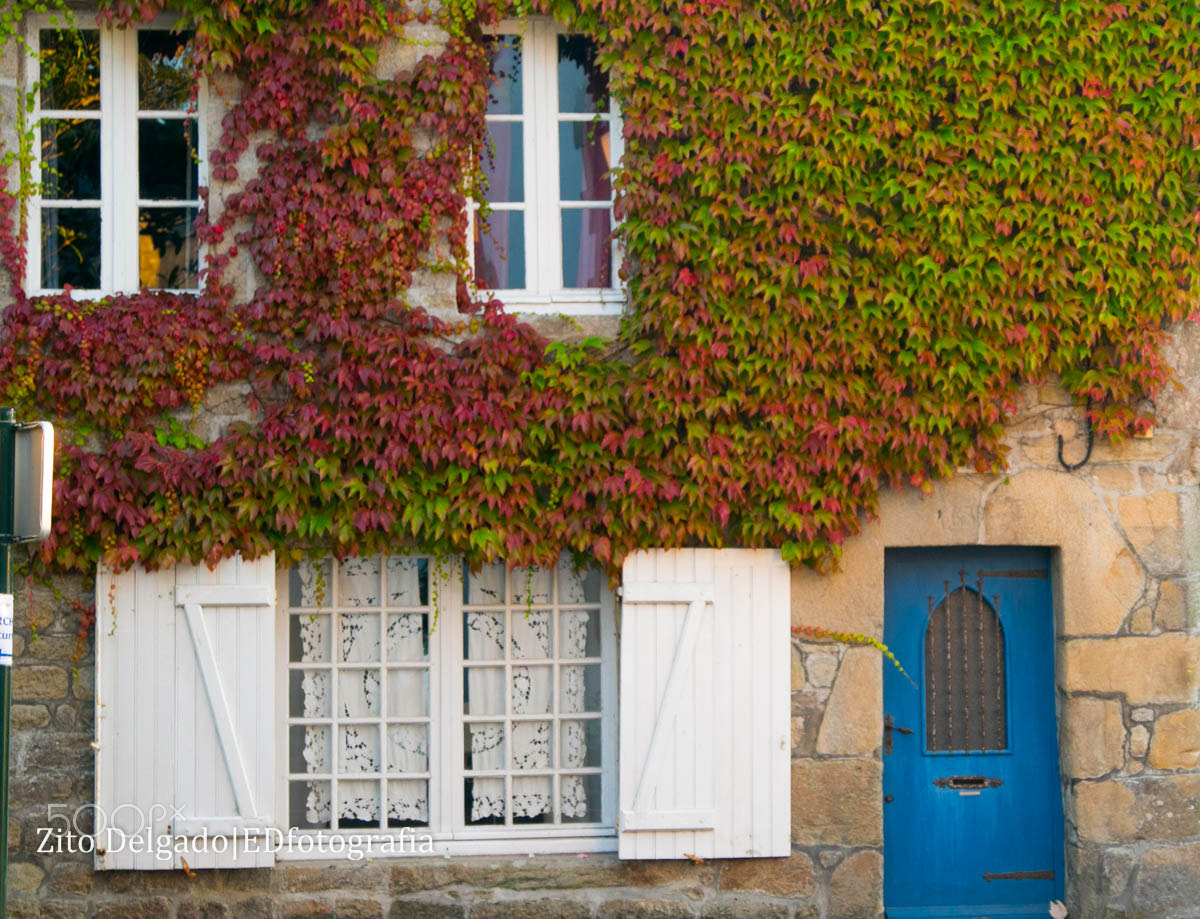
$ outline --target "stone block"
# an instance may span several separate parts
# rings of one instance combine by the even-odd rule
[[[8,889],[17,894],[32,894],[36,893],[45,875],[43,869],[37,865],[29,862],[13,862],[8,865],[7,874]]]
[[[310,893],[351,889],[356,890],[378,889],[383,892],[387,887],[387,866],[382,862],[345,862],[288,864],[281,872],[280,883],[282,890],[287,892]]]
[[[807,676],[802,656],[798,647],[793,644],[791,648],[791,691],[803,690],[806,684]]]
[[[93,914],[93,919],[169,919],[171,913],[170,902],[164,897],[156,897],[148,899],[123,899],[118,903],[100,906]]]
[[[1151,632],[1153,628],[1153,610],[1148,606],[1142,606],[1135,610],[1130,618],[1129,627],[1130,631],[1136,634],[1145,634]]]
[[[579,858],[575,856],[550,856],[527,858],[468,857],[451,860],[414,859],[391,865],[389,871],[391,893],[400,895],[455,886],[517,890],[600,888],[631,886],[656,886],[675,883],[712,883],[716,869],[710,865],[697,866],[681,861],[619,861],[615,855],[604,854]]]
[[[792,692],[791,706],[792,722],[792,756],[811,756],[815,753],[818,734],[825,707],[825,700],[816,691]]]
[[[6,919],[85,919],[89,914],[89,903],[85,900],[59,900],[10,898],[7,903],[7,912]],[[100,916],[98,912],[92,914],[93,917]]]
[[[883,544],[877,527],[864,527],[863,533],[845,542],[839,571],[832,573],[817,572],[806,568],[793,569],[791,576],[791,618],[793,625],[818,627],[882,637],[883,607]]]
[[[13,730],[28,730],[46,726],[50,721],[50,713],[47,707],[41,704],[30,705],[26,704],[18,704],[11,707],[10,723]]]
[[[392,904],[388,915],[390,919],[463,919],[466,915],[465,907],[458,904],[404,900],[395,900]]]
[[[795,853],[787,858],[759,858],[733,859],[722,862],[719,879],[719,889],[723,891],[751,891],[783,898],[795,898],[811,896],[816,892],[816,882],[813,862],[809,856],[803,853]]]
[[[1200,768],[1200,710],[1193,709],[1162,715],[1156,722],[1154,736],[1147,763],[1155,768],[1166,770],[1192,770]]]
[[[558,898],[539,898],[475,904],[471,910],[471,919],[552,919],[589,919],[592,909],[591,904],[582,902],[574,902]]]
[[[806,657],[807,684],[813,687],[822,688],[828,688],[832,686],[839,668],[839,660],[836,652],[827,652],[819,651],[810,653]]]
[[[1122,717],[1122,706],[1118,701],[1086,697],[1075,697],[1067,699],[1062,712],[1063,749],[1063,769],[1066,775],[1073,778],[1088,778],[1100,776],[1124,765],[1125,732]]]
[[[1176,633],[1167,633],[1158,636],[1099,639],[1076,639],[1065,642],[1061,671],[1064,689],[1070,692],[1123,693],[1129,703],[1189,702],[1200,687],[1200,637]]]
[[[1156,847],[1147,851],[1141,860],[1134,886],[1133,903],[1139,907],[1138,916],[1160,915],[1175,910],[1183,911],[1178,915],[1194,915],[1200,900],[1200,842],[1176,847]]]
[[[1183,563],[1183,535],[1178,494],[1161,489],[1145,496],[1125,496],[1118,500],[1118,518],[1122,528],[1146,568],[1153,573],[1167,574],[1176,572]]]
[[[792,811],[792,842],[799,845],[821,845],[874,846],[882,844],[882,774],[880,762],[871,760],[849,759],[822,760],[796,759],[792,765],[791,807]]]
[[[1132,556],[1121,533],[1113,526],[1103,503],[1081,478],[1062,471],[1035,469],[1022,472],[996,488],[987,499],[984,523],[987,543],[995,545],[1045,545],[1061,547],[1061,577],[1055,593],[1061,597],[1062,627],[1066,635],[1104,635],[1117,633],[1145,589],[1145,577],[1137,560]]]
[[[1155,718],[1155,711],[1150,708],[1140,707],[1134,709],[1130,715],[1132,721],[1141,723],[1152,722]]]
[[[385,915],[385,908],[382,900],[359,897],[352,898],[339,898],[335,900],[334,908],[337,919],[382,919]]]
[[[880,747],[882,735],[882,692],[881,655],[875,648],[851,647],[845,653],[822,719],[817,741],[817,752],[823,754],[868,754]]]
[[[616,899],[602,903],[596,915],[598,919],[694,919],[695,914],[690,905],[684,902],[676,901],[648,899]]]
[[[833,871],[828,894],[828,919],[875,919],[882,911],[883,858],[879,851],[867,850],[854,853],[845,858]]]
[[[17,663],[12,669],[12,692],[14,700],[37,700],[41,699],[52,700],[64,698],[67,694],[68,682],[68,674],[64,668],[44,665],[25,665]]]
[[[706,902],[701,909],[702,919],[788,919],[788,907],[782,904],[742,898],[731,898],[727,897]]]
[[[178,903],[176,909],[176,919],[232,919],[233,913],[229,905],[221,901],[213,900],[193,901],[189,900]],[[243,913],[239,912],[237,916],[241,919]]]
[[[95,874],[90,863],[74,862],[61,862],[53,866],[45,883],[47,891],[63,894],[86,895],[91,892]]]
[[[1130,728],[1129,737],[1129,755],[1135,758],[1140,758],[1144,757],[1147,751],[1149,743],[1149,732],[1144,725],[1138,724]]]
[[[1145,840],[1164,841],[1184,840],[1200,834],[1200,813],[1197,800],[1200,796],[1200,774],[1170,776],[1150,776],[1122,781],[1110,780],[1079,783],[1074,790],[1074,811],[1080,840],[1084,842],[1105,843],[1125,843]]]
[[[1128,492],[1134,490],[1138,484],[1134,472],[1129,468],[1122,466],[1097,466],[1092,470],[1091,477],[1098,487],[1107,491],[1122,492]]]
[[[1155,613],[1155,623],[1161,630],[1186,630],[1189,625],[1186,590],[1186,586],[1174,580],[1162,580],[1160,587],[1160,594]]]
[[[277,909],[280,919],[337,919],[333,904],[327,901],[310,899],[293,899],[280,901]]]

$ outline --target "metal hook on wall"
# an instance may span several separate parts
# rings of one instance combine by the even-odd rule
[[[1057,458],[1062,467],[1068,471],[1075,471],[1082,467],[1089,461],[1094,441],[1094,431],[1090,413],[1091,401],[1089,398],[1084,418],[1086,437],[1086,453],[1078,463],[1067,463],[1063,456],[1064,439],[1062,435],[1058,435]]]

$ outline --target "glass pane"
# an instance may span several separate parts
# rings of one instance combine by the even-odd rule
[[[535,566],[531,568],[522,568],[514,570],[511,577],[512,603],[521,605],[546,604],[552,603],[553,570]]]
[[[380,826],[380,781],[340,781],[338,793],[339,799],[338,824],[342,828],[366,828]]]
[[[330,781],[292,781],[289,786],[289,807],[290,825],[302,829],[330,828],[331,809],[330,804],[331,798]]]
[[[329,559],[317,561],[307,561],[301,562],[292,567],[289,572],[289,605],[296,608],[327,607],[331,604],[331,575],[332,567]]]
[[[504,745],[504,725],[500,723],[475,723],[464,725],[465,735],[465,769],[477,771],[497,771],[505,768]]]
[[[514,778],[512,784],[512,811],[514,823],[553,823],[553,779],[549,776],[523,776]]]
[[[564,288],[607,288],[612,286],[611,246],[609,239],[611,229],[610,208],[592,209],[564,209],[562,213],[563,247],[562,257]]]
[[[517,722],[512,725],[512,769],[519,770],[549,769],[552,765],[552,738],[551,721],[543,722]]]
[[[380,605],[381,591],[381,572],[380,559],[376,557],[361,558],[351,557],[339,563],[338,602],[341,607],[376,607]]]
[[[535,667],[512,667],[510,692],[511,696],[511,712],[515,714],[540,714],[553,712],[553,668],[549,665]]]
[[[300,614],[291,617],[290,630],[290,661],[295,662],[326,662],[330,661],[330,636],[331,632],[330,617],[326,615]]]
[[[477,283],[483,288],[493,290],[522,289],[526,286],[524,216],[523,211],[497,211],[488,215],[486,228],[478,217],[475,222],[475,272]]]
[[[601,778],[599,774],[577,775],[568,775],[560,777],[560,807],[563,822],[599,822],[601,818]]]
[[[467,605],[499,605],[504,603],[505,593],[504,589],[506,569],[502,562],[494,562],[483,566],[478,573],[472,573],[464,560],[462,574],[464,591],[463,602]]]
[[[79,289],[96,289],[100,287],[101,252],[100,233],[101,218],[99,209],[85,208],[65,208],[43,207],[41,211],[42,261],[42,287],[49,289],[60,289],[68,284]]]
[[[388,717],[423,717],[429,715],[429,670],[423,668],[415,669],[389,670],[387,677],[386,713]]]
[[[199,259],[194,223],[198,212],[197,208],[140,208],[139,215],[139,277],[141,285],[148,288],[193,289],[198,288]]]
[[[379,727],[375,725],[346,725],[339,728],[339,745],[338,768],[340,773],[372,773],[380,771],[380,754]]]
[[[600,599],[601,585],[601,572],[594,567],[577,568],[570,556],[564,553],[560,558],[558,564],[559,594],[559,604],[571,604],[598,603]]]
[[[194,78],[190,62],[190,49],[191,33],[176,33],[166,30],[143,29],[138,32],[138,78],[139,106],[141,110],[161,111],[186,109],[190,101]]]
[[[610,130],[607,122],[567,122],[559,124],[559,163],[561,200],[568,201],[588,200],[593,201],[605,201],[611,199],[612,193],[610,174]]]
[[[560,712],[567,713],[600,712],[600,694],[601,682],[600,665],[589,665],[585,666],[574,665],[560,667]]]
[[[522,56],[520,35],[497,35],[487,37],[485,41],[491,63],[493,82],[490,88],[487,109],[487,114],[521,114],[523,102],[522,95]]]
[[[424,558],[404,556],[392,556],[387,559],[386,567],[387,581],[387,605],[394,607],[413,607],[429,605],[429,591],[428,560]]]
[[[483,173],[486,180],[486,199],[490,202],[522,202],[524,198],[523,179],[524,175],[523,156],[523,125],[514,123],[488,123],[489,144],[482,158]]]
[[[327,718],[331,716],[331,693],[330,672],[326,670],[291,670],[289,674],[289,711],[291,716],[298,718]]]
[[[487,777],[485,778],[467,778],[464,783],[467,824],[503,824],[506,810],[505,803],[504,778]]]
[[[565,720],[560,723],[561,731],[559,753],[560,759],[558,766],[566,768],[597,767],[601,766],[601,719],[589,719],[587,720]]]
[[[481,613],[469,612],[464,614],[464,656],[470,660],[486,660],[503,659],[505,655],[504,640],[504,613]]]
[[[387,809],[387,826],[394,828],[410,826],[427,826],[429,818],[428,813],[428,781],[423,779],[417,780],[395,780],[387,783],[388,804]]]
[[[512,619],[512,657],[528,659],[545,659],[553,656],[552,627],[552,614],[547,611],[536,611],[528,613],[514,612]]]
[[[464,713],[476,715],[503,715],[505,712],[504,667],[471,667],[464,670]]]
[[[340,659],[348,662],[379,661],[380,626],[378,614],[372,613],[345,614],[340,617]]]
[[[564,658],[600,658],[599,610],[570,610],[560,613],[560,656]]]
[[[424,724],[399,724],[388,726],[388,772],[393,773],[416,773],[428,771],[428,727]]]
[[[380,713],[380,698],[379,671],[374,669],[361,670],[345,669],[338,672],[338,705],[341,717],[351,718],[378,717]]]
[[[597,49],[593,40],[577,35],[559,35],[558,40],[558,69],[559,111],[565,113],[586,113],[607,112],[609,108],[608,74],[597,64]]]
[[[294,725],[290,728],[289,761],[289,770],[293,773],[317,773],[326,774],[332,772],[332,759],[330,753],[330,740],[331,734],[329,726],[312,726]]]
[[[39,31],[41,108],[47,110],[96,110],[100,109],[99,52],[99,34],[98,30],[44,29]]]
[[[41,160],[43,198],[75,200],[99,199],[101,195],[100,172],[100,121],[96,119],[48,119],[41,123],[42,154]]]
[[[387,637],[387,658],[391,661],[418,661],[427,660],[429,655],[429,615],[422,613],[391,614],[388,618]]]
[[[138,121],[139,197],[152,200],[195,200],[198,196],[198,171],[196,145],[196,124],[194,119],[142,119]]]

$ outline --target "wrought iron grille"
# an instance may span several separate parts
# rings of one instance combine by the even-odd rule
[[[929,597],[929,621],[925,637],[924,657],[926,746],[930,752],[1003,751],[1007,745],[1005,661],[1003,630],[997,613],[998,597],[992,603],[984,597],[982,577],[975,588],[966,586],[966,572],[960,572],[960,586],[952,590],[947,580],[942,601]]]

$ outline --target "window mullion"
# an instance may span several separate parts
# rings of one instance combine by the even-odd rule
[[[134,291],[139,287],[138,270],[137,196],[139,179],[137,105],[137,31],[132,29],[109,30],[109,65],[111,116],[107,120],[107,132],[102,115],[102,156],[106,150],[109,182],[104,193],[106,203],[105,214],[110,229],[103,235],[109,246],[110,256],[102,259],[102,266],[107,264],[111,273],[103,285],[105,290]]]
[[[439,739],[437,763],[430,763],[431,772],[439,777],[437,797],[440,804],[436,832],[455,834],[465,827],[465,815],[463,810],[464,758],[462,636],[463,623],[461,574],[462,560],[451,556],[439,581],[440,622],[438,648],[439,656],[435,670],[440,688],[436,718]]]
[[[540,288],[543,293],[551,293],[563,289],[561,222],[559,210],[559,182],[558,115],[557,42],[559,30],[554,23],[541,23],[538,32],[538,81],[542,96],[539,109],[541,127],[539,137],[543,166],[539,179],[538,189],[541,201],[538,219],[542,234],[542,252],[544,257],[540,259]]]

